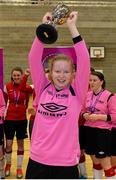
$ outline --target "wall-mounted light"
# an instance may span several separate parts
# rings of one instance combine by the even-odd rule
[[[101,58],[104,58],[104,47],[90,47],[90,58],[99,58],[97,59]]]

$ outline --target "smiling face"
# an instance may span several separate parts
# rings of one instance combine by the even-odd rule
[[[51,59],[50,60],[48,64],[49,70],[49,80],[51,80],[54,85],[56,89],[60,90],[63,89],[69,85],[72,81],[73,79],[74,81],[74,66],[71,59],[67,56],[62,54],[60,54],[56,56]]]
[[[96,93],[98,93],[102,88],[103,80],[100,80],[98,76],[96,75],[92,75],[91,73],[89,82],[90,88],[90,89]]]
[[[12,70],[12,74],[11,77],[12,75],[12,80],[13,80],[15,84],[20,84],[20,83],[22,79],[22,73],[20,71],[14,70],[13,72]]]
[[[64,88],[70,84],[72,80],[73,76],[72,67],[70,62],[63,60],[62,61],[61,60],[54,62],[54,63],[51,75],[52,76],[52,80],[57,90],[58,88],[59,90]]]

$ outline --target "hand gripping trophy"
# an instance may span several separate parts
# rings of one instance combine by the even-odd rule
[[[40,41],[46,44],[50,44],[54,43],[57,39],[58,38],[58,34],[56,29],[55,26],[58,25],[56,24],[61,25],[65,23],[67,18],[69,15],[70,11],[68,7],[66,5],[62,4],[59,4],[53,9],[52,14],[52,21],[50,21],[44,24],[39,25],[36,30],[36,34]]]

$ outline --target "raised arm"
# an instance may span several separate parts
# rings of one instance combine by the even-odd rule
[[[30,51],[29,56],[29,63],[31,75],[32,80],[36,94],[38,94],[38,96],[39,96],[44,85],[44,80],[45,78],[44,71],[42,63],[42,59],[43,49],[44,48],[42,43],[39,41],[37,37],[35,38]]]
[[[41,94],[42,91],[48,82],[47,78],[46,78],[43,66],[42,59],[43,52],[44,46],[42,43],[42,41],[41,43],[37,37],[35,38],[30,51],[29,55],[29,59],[30,69],[32,80],[33,82],[36,95],[37,100]],[[43,16],[42,23],[46,23],[50,19],[52,18],[51,13],[48,13],[48,12]]]
[[[87,90],[88,92],[88,87],[90,71],[90,60],[88,50],[84,41],[80,35],[80,34],[76,26],[76,24],[78,16],[78,12],[75,12],[75,11],[71,13],[67,21],[67,23],[68,27],[73,39],[75,52],[77,57],[77,62],[76,60],[77,68],[75,79],[75,86],[78,98],[79,101],[79,98],[82,104],[86,96]]]

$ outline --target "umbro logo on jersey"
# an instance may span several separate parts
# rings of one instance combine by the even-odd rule
[[[48,103],[44,104],[41,104],[42,107],[48,111],[52,112],[56,112],[61,111],[67,109],[67,107],[62,105],[59,105],[55,103]]]

